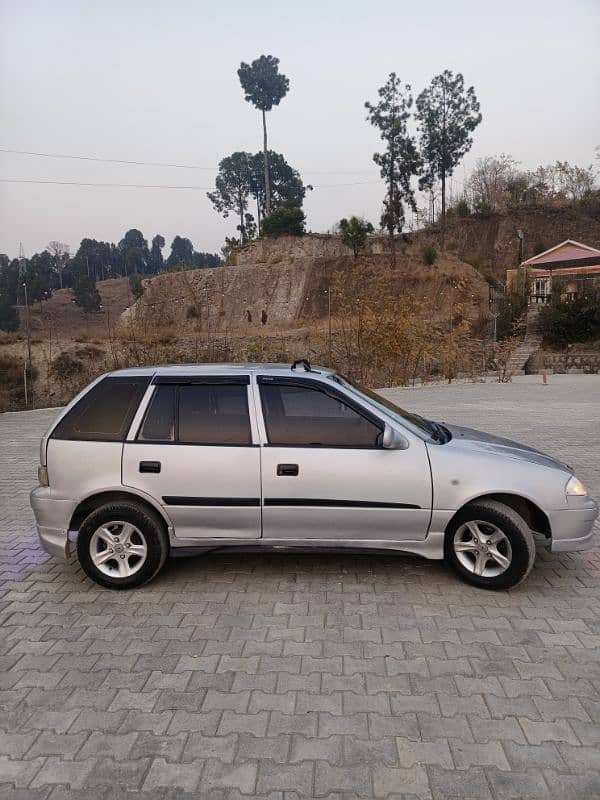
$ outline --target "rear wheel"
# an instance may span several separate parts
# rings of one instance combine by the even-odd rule
[[[77,540],[77,552],[80,563],[87,576],[106,588],[125,589],[137,587],[152,579],[162,567],[168,553],[168,540],[163,522],[155,513],[134,502],[121,501],[102,506],[92,512],[81,525]]]
[[[535,557],[535,542],[528,526],[521,516],[505,504],[492,500],[481,500],[467,506],[456,515],[446,531],[445,544],[445,556],[462,579],[478,587],[489,589],[506,589],[517,585],[527,576],[533,565]]]

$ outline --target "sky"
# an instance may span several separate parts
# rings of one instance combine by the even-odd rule
[[[237,150],[259,151],[263,145],[260,114],[244,99],[236,73],[240,63],[268,53],[277,57],[290,82],[290,92],[268,117],[270,147],[282,153],[313,187],[305,203],[309,230],[328,231],[341,217],[358,214],[378,223],[384,190],[371,156],[379,147],[378,133],[365,121],[364,100],[376,101],[378,89],[393,70],[418,93],[443,68],[463,73],[467,85],[474,85],[484,119],[475,132],[473,148],[454,174],[455,190],[479,157],[508,152],[527,169],[559,159],[583,165],[596,164],[595,149],[600,143],[600,0],[505,0],[500,5],[473,0],[430,0],[426,3],[383,0],[371,5],[351,0],[270,1],[105,0],[97,3],[69,0],[0,0],[0,149],[197,166],[201,168],[115,164],[0,152],[0,251],[15,257],[21,242],[26,256],[44,248],[51,239],[68,243],[73,253],[83,236],[117,242],[128,228],[139,228],[149,240],[159,232],[170,243],[175,234],[190,237],[198,251],[219,251],[226,236],[236,235],[234,220],[220,217],[207,199],[220,159]],[[102,187],[9,182],[14,180],[196,187],[183,189]]]

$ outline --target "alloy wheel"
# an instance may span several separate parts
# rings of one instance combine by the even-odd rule
[[[91,538],[89,547],[91,560],[96,568],[105,575],[114,578],[128,578],[138,572],[146,561],[148,550],[146,540],[141,531],[132,523],[121,521],[112,521],[105,523],[95,530]]]
[[[477,576],[489,578],[495,577],[505,572],[510,566],[512,562],[512,550],[510,542],[501,529],[491,523],[479,520],[475,520],[464,523],[456,530],[453,540],[453,546],[456,557],[462,566],[467,570]]]

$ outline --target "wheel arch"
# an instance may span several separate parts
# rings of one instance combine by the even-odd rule
[[[81,500],[72,513],[68,530],[78,531],[84,519],[97,508],[107,503],[121,501],[134,502],[158,514],[165,526],[168,535],[172,530],[172,523],[162,507],[147,496],[127,489],[121,488],[117,489],[106,489],[92,494]]]
[[[491,492],[471,498],[466,502],[453,514],[446,527],[447,532],[456,516],[470,506],[474,505],[480,501],[493,500],[502,503],[510,508],[522,517],[531,530],[543,534],[547,539],[551,539],[551,527],[548,515],[535,503],[530,499],[516,493],[498,492]]]

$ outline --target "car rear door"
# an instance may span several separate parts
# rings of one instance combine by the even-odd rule
[[[384,449],[381,444],[384,423],[370,411],[334,387],[312,379],[261,375],[257,379],[265,439],[262,458],[263,515],[263,539],[420,540],[427,535],[431,512],[432,492],[431,474],[425,443],[416,437],[409,437],[409,447],[404,450]]]
[[[191,539],[231,537],[240,538],[259,538],[261,533],[260,454],[253,416],[250,412],[253,405],[248,376],[202,376],[196,377],[157,377],[139,428],[125,444],[123,452],[123,485],[136,488],[154,497],[163,507],[173,522],[176,538]]]

